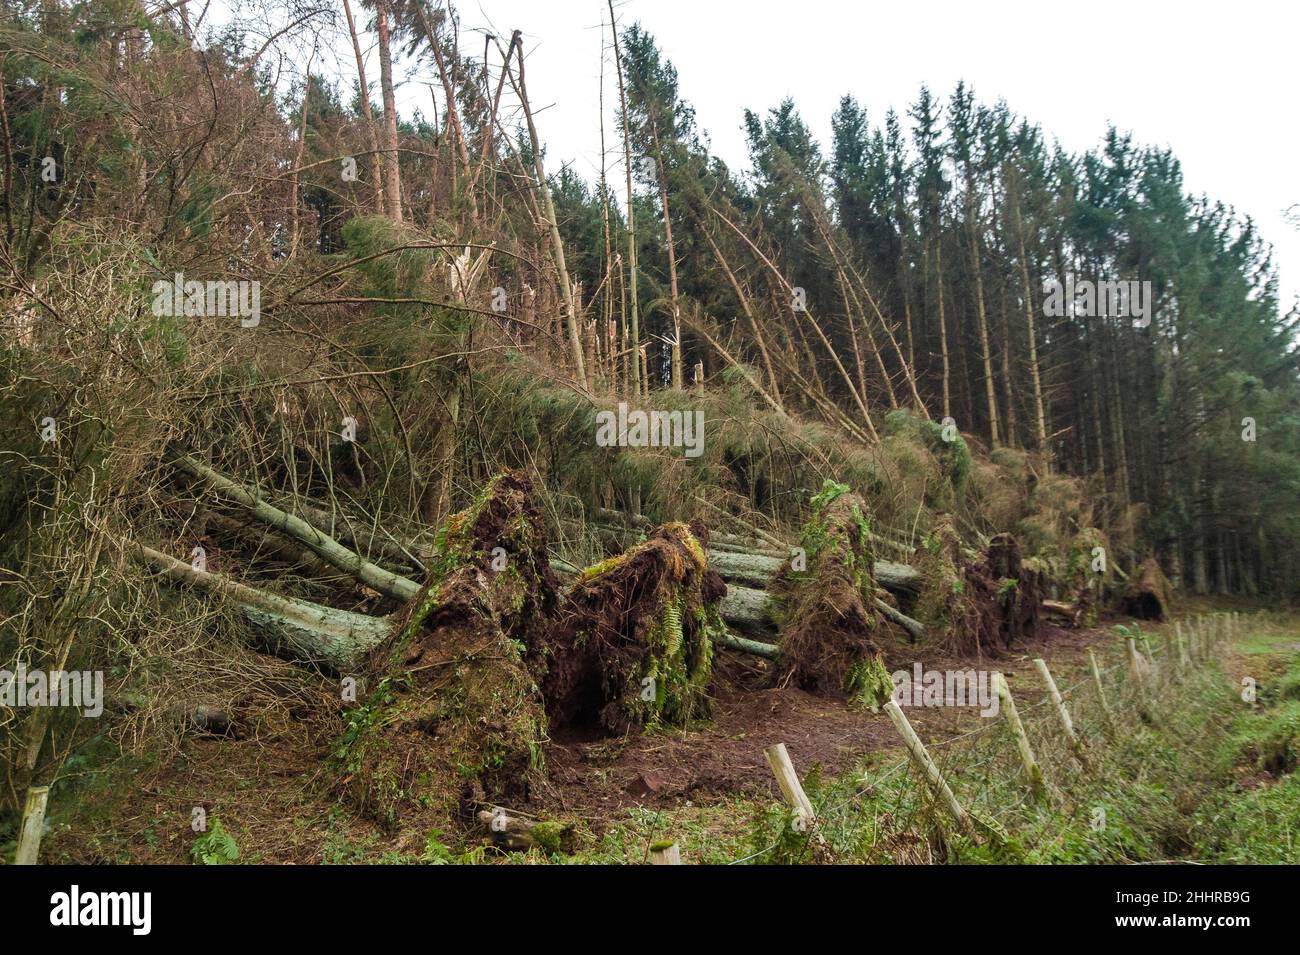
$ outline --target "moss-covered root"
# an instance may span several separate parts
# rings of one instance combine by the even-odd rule
[[[1004,648],[1019,640],[1032,636],[1038,625],[1042,601],[1047,595],[1047,577],[1040,563],[1022,558],[1018,540],[1010,533],[999,533],[992,538],[985,553],[980,578],[985,588],[993,588],[992,596],[998,628],[996,635],[998,645]]]
[[[813,501],[813,515],[802,531],[803,565],[795,561],[773,581],[774,616],[780,629],[780,660],[773,677],[782,682],[791,682],[810,692],[853,696],[874,707],[888,698],[893,687],[873,637],[880,623],[874,607],[875,588],[869,512],[865,501],[845,486],[828,481]]]
[[[584,571],[562,604],[548,644],[551,654],[543,687],[547,710],[552,726],[594,728],[614,734],[649,725],[681,725],[708,714],[707,690],[711,677],[714,639],[723,629],[717,606],[726,589],[720,578],[706,567],[707,530],[697,521],[690,524],[670,523],[655,529],[644,543]]]
[[[1017,540],[1010,534],[995,534],[983,554],[965,549],[949,517],[941,517],[924,544],[918,562],[923,581],[915,612],[930,631],[940,635],[944,648],[959,653],[997,652],[1032,634],[1038,622],[1040,603],[1045,595],[1046,577],[1038,563],[1022,560]]]
[[[425,586],[399,618],[389,638],[373,653],[368,681],[374,689],[363,704],[350,712],[348,728],[335,753],[347,793],[366,810],[390,824],[406,813],[426,811],[444,819],[459,808],[465,796],[515,802],[526,798],[542,767],[541,745],[548,732],[538,684],[543,664],[546,627],[558,602],[555,581],[546,558],[546,534],[526,475],[509,471],[491,481],[471,507],[449,518],[439,534],[438,555]]]
[[[1097,625],[1100,609],[1105,605],[1109,588],[1113,578],[1110,568],[1108,540],[1104,532],[1096,528],[1088,527],[1079,531],[1072,540],[1062,589],[1069,600],[1075,604],[1081,624],[1086,627],[1093,627]]]

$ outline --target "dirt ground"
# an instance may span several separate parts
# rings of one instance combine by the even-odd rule
[[[305,863],[400,860],[419,856],[427,834],[418,831],[388,832],[334,800],[325,764],[334,739],[305,723],[274,734],[238,739],[187,738],[178,754],[153,770],[133,769],[131,777],[75,795],[63,813],[55,813],[44,849],[50,862],[184,863],[195,838],[190,822],[195,806],[219,818],[240,846],[240,862]],[[887,716],[844,701],[815,696],[793,687],[763,687],[762,660],[724,651],[717,662],[712,721],[684,731],[639,733],[616,739],[556,738],[546,748],[547,781],[522,811],[583,821],[598,835],[633,807],[667,808],[685,804],[703,805],[742,797],[780,799],[763,749],[783,741],[801,775],[819,767],[824,777],[842,773],[867,753],[899,750],[899,739]],[[1101,629],[1073,631],[1047,625],[1030,640],[997,658],[925,657],[926,669],[996,668],[1004,671],[1023,706],[1042,698],[1031,659],[1045,656],[1058,672],[1080,664],[1086,646],[1110,634]],[[924,741],[948,739],[972,727],[981,719],[976,708],[939,707],[909,709],[909,717]],[[886,655],[889,670],[912,669],[906,646]],[[443,841],[455,845],[456,833],[446,833]]]
[[[548,751],[549,785],[536,799],[538,813],[584,819],[596,833],[630,807],[668,808],[689,800],[696,805],[741,796],[780,799],[764,750],[775,743],[783,742],[801,774],[819,766],[824,777],[841,774],[868,753],[900,749],[898,734],[885,713],[873,714],[846,701],[815,696],[793,687],[761,688],[761,668],[749,659],[726,653],[718,668],[712,721],[697,729],[669,734],[644,734],[617,740],[556,739]],[[1067,630],[1048,625],[1031,640],[998,658],[946,657],[927,654],[924,665],[927,670],[1001,669],[1023,705],[1035,703],[1043,694],[1030,661],[1039,656],[1058,664],[1079,663],[1087,647],[1105,634],[1102,630]],[[947,739],[973,727],[981,719],[976,708],[911,708],[907,715],[923,741]],[[886,656],[889,671],[912,668],[904,650]]]

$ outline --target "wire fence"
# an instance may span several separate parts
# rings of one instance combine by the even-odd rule
[[[1043,679],[1017,679],[1015,706],[1031,753],[1044,781],[1041,791],[1036,790],[1004,706],[978,726],[947,739],[922,745],[923,757],[913,753],[880,768],[870,767],[843,792],[834,787],[816,792],[815,818],[805,820],[797,806],[771,843],[728,863],[738,864],[833,857],[837,847],[827,844],[827,835],[857,856],[884,861],[927,862],[941,859],[946,838],[963,833],[995,848],[1014,832],[1019,853],[1034,853],[1061,836],[1059,818],[1087,818],[1091,827],[1105,827],[1106,786],[1115,781],[1097,768],[1110,747],[1126,745],[1154,724],[1177,686],[1188,701],[1203,696],[1187,683],[1211,677],[1219,646],[1242,635],[1239,613],[1187,616],[1168,627],[1156,642],[1138,628],[1116,627],[1117,640],[1094,646],[1087,653],[1097,655],[1070,684],[1059,689],[1069,729]],[[972,827],[964,833],[924,761],[927,757]]]

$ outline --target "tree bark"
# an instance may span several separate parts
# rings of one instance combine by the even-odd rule
[[[385,214],[384,189],[379,147],[379,141],[369,99],[369,93],[363,57],[353,17],[348,0],[343,0],[343,7],[347,21],[357,67],[362,114],[370,148],[371,184],[374,190],[375,212],[381,216]]]
[[[389,218],[398,223],[403,221],[397,121],[391,59],[389,13],[388,0],[376,0],[376,9],[381,75],[381,86],[385,117],[385,141],[384,145],[386,208]]]

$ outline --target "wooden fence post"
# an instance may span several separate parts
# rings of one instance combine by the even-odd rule
[[[911,758],[922,771],[936,799],[947,812],[957,827],[963,834],[970,835],[972,831],[970,817],[964,808],[960,805],[925,747],[896,701],[891,699],[883,706],[908,748]]]
[[[794,828],[799,832],[807,831],[819,858],[829,852],[829,848],[818,826],[815,811],[803,788],[784,743],[778,743],[765,749],[765,755],[784,798],[795,814]]]
[[[1153,715],[1148,702],[1146,682],[1143,670],[1145,665],[1137,650],[1135,640],[1130,637],[1127,641],[1127,648],[1131,675],[1137,691],[1139,712],[1147,721],[1153,721]]]
[[[1009,686],[1001,672],[994,671],[992,676],[1002,712],[1015,737],[1022,764],[1029,781],[1033,796],[1037,801],[1046,802],[1048,796],[1046,786],[1039,765],[1036,760],[1028,737],[1017,711]]]
[[[656,842],[650,846],[650,865],[681,865],[680,848],[676,842]]]
[[[1045,661],[1041,658],[1035,658],[1033,663],[1046,686],[1055,711],[1076,758],[1085,768],[1088,764],[1088,759],[1081,740],[1075,731],[1071,717],[1057,686]]]
[[[18,844],[14,861],[15,865],[36,865],[43,831],[49,791],[49,786],[32,786],[27,791]]]
[[[1145,669],[1154,684],[1161,682],[1162,671],[1156,660],[1151,642],[1147,634],[1145,632],[1141,634],[1142,644],[1142,654],[1146,665]]]
[[[1185,670],[1189,667],[1191,662],[1185,646],[1180,622],[1175,620],[1174,624],[1179,668]]]
[[[1108,731],[1114,731],[1115,727],[1114,717],[1105,695],[1101,674],[1093,649],[1089,648],[1087,652],[1089,658],[1090,668],[1104,720]]]

